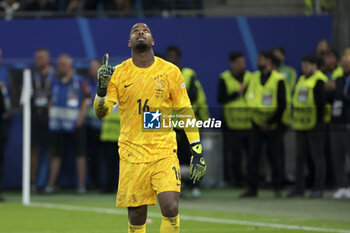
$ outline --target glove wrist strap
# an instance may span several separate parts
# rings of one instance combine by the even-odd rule
[[[98,80],[96,91],[97,95],[101,97],[105,97],[107,93],[107,86],[106,88],[102,88],[100,85],[100,83]]]
[[[190,143],[190,145],[191,147],[195,145],[200,144],[200,140],[196,140],[198,141],[194,141]]]
[[[200,142],[201,141],[197,141],[190,144],[190,145],[192,153],[195,156],[202,156],[202,146]]]

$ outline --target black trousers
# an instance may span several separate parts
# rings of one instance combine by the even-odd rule
[[[100,138],[99,140],[100,134],[100,130],[95,129],[88,127],[86,128],[87,144],[87,149],[88,165],[89,169],[90,187],[93,188],[100,188],[98,187],[100,186],[98,177],[100,162],[99,164],[101,152],[100,150],[101,146]]]
[[[104,191],[109,192],[116,192],[118,188],[119,174],[119,151],[118,142],[102,142],[104,155],[106,163],[107,173],[106,186],[105,184]]]
[[[331,132],[331,126],[329,123],[325,125],[324,136],[324,143],[325,147],[324,148],[325,164],[326,168],[325,179],[325,184],[329,187],[334,187],[335,183],[335,172],[333,162],[334,162],[332,158],[331,140],[330,136]]]
[[[227,155],[225,163],[225,169],[227,172],[228,180],[235,185],[239,185],[243,184],[245,180],[242,170],[242,162],[244,153],[248,156],[249,153],[251,153],[252,137],[252,130],[228,130],[224,132],[225,141],[225,145]]]
[[[297,131],[296,134],[297,161],[296,162],[296,189],[300,191],[305,191],[305,175],[304,177],[305,163],[306,159],[309,153],[312,162],[315,169],[315,173],[314,190],[323,190],[325,181],[326,170],[324,150],[324,132],[322,128],[318,128],[317,130],[303,131]]]
[[[281,145],[283,142],[283,138],[282,140],[283,133],[280,129],[264,132],[255,126],[252,138],[252,152],[249,154],[247,168],[248,174],[247,178],[249,187],[252,191],[257,192],[259,184],[259,174],[260,160],[262,152],[263,145],[266,145],[268,161],[272,171],[272,181],[275,192],[282,188],[283,174],[283,169],[281,153]]]
[[[345,163],[346,165],[346,154],[350,155],[350,130],[346,129],[345,126],[340,126],[332,125],[331,130],[330,136],[331,138],[331,142],[332,156],[335,174],[337,188],[344,188],[348,186],[348,184]]]

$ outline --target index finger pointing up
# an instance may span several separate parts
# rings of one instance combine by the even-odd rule
[[[108,53],[106,53],[103,58],[102,63],[102,65],[108,65],[109,56]]]

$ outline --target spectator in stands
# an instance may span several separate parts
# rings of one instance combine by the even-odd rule
[[[86,0],[84,3],[84,10],[97,10],[102,7],[106,8],[104,9],[106,10],[110,10],[107,7],[107,6],[110,1],[106,0]]]
[[[327,51],[331,49],[331,45],[330,44],[326,39],[323,39],[321,40],[317,43],[316,52],[317,57],[322,57]]]
[[[309,16],[316,13],[319,14],[329,14],[333,8],[337,5],[337,1],[339,0],[321,0],[317,3],[320,4],[320,12],[317,11],[317,9],[315,9],[317,5],[316,0],[304,0],[305,6],[305,15],[308,16]]]
[[[272,49],[274,54],[280,61],[280,65],[278,69],[279,72],[283,75],[290,90],[293,90],[295,85],[297,76],[296,71],[295,69],[285,64],[286,57],[286,53],[283,47],[276,47]]]
[[[52,82],[55,74],[55,70],[50,64],[50,53],[47,49],[43,48],[37,48],[34,55],[35,62],[35,66],[32,70],[32,82],[33,92],[31,104],[31,173],[31,190],[34,191],[36,190],[36,182],[39,160],[39,156],[40,152],[46,151],[48,142],[48,111],[50,91]]]
[[[97,10],[100,8],[104,8],[104,10],[109,11],[129,11],[132,9],[132,5],[130,0],[86,0],[84,4],[84,9],[87,10]]]
[[[180,49],[176,46],[169,46],[166,50],[165,59],[179,67],[181,71],[192,106],[194,112],[197,119],[203,121],[207,120],[210,116],[210,114],[206,102],[206,98],[204,90],[201,85],[194,70],[190,68],[181,66],[180,61],[181,57],[181,53]],[[178,153],[179,160],[181,165],[188,164],[190,163],[191,153],[190,148],[187,137],[183,129],[177,128],[175,130],[177,134]],[[193,197],[200,197],[200,192],[198,186],[193,186],[192,193]]]
[[[289,66],[285,65],[285,60],[286,54],[285,50],[281,47],[276,47],[272,49],[272,51],[275,56],[279,61],[279,65],[274,69],[277,71],[282,74],[286,82],[286,90],[289,94],[289,95],[292,95],[292,91],[294,88],[296,80],[296,76],[297,76],[295,69]],[[286,175],[285,168],[285,142],[284,137],[290,124],[290,120],[287,121],[280,125],[280,129],[282,140],[280,152],[283,178],[282,177],[283,183],[287,182],[285,175]],[[290,115],[291,114],[290,103],[287,103],[288,108],[286,114]],[[289,101],[292,97],[290,96]]]
[[[127,11],[131,10],[131,4],[130,0],[113,0],[111,1],[110,1],[107,9],[109,10],[120,11]]]
[[[338,62],[338,56],[337,52],[331,49],[326,50],[328,51],[323,51],[319,57],[318,55],[318,66],[320,71],[326,75],[328,79],[324,86],[326,91],[328,91],[334,86],[333,77],[334,74],[339,75],[339,68],[341,73],[341,67],[337,68]],[[324,111],[324,121],[325,125],[324,126],[324,154],[326,158],[326,185],[330,186],[330,187],[334,186],[334,174],[332,161],[331,154],[330,141],[330,137],[329,130],[330,132],[331,110],[331,104],[327,102]],[[310,170],[310,180],[314,180],[314,168],[311,161],[308,156],[308,166]]]
[[[329,81],[333,80],[333,77],[337,78],[337,72],[338,74],[340,69],[341,71],[341,66],[338,64],[339,60],[339,58],[338,53],[333,49],[332,49],[325,51],[322,57],[323,61],[322,63],[322,67],[320,67],[321,71],[327,76]]]
[[[342,66],[338,64],[338,67],[333,71],[332,76],[332,80],[335,80],[340,77],[343,77],[343,71]],[[343,55],[349,55],[350,53],[350,48],[346,48],[348,49],[345,49]]]
[[[87,109],[90,103],[88,86],[84,81],[82,77],[74,73],[73,66],[73,59],[68,55],[61,55],[57,61],[57,77],[53,80],[51,88],[51,102],[49,110],[50,150],[50,172],[47,186],[44,191],[47,195],[55,192],[55,185],[61,165],[62,157],[67,153],[69,148],[72,148],[76,157],[76,161],[78,177],[78,181],[77,194],[83,194],[86,192],[85,183],[86,172],[85,141],[85,135],[83,125]]]
[[[324,119],[325,97],[325,90],[324,86],[328,79],[322,72],[318,70],[317,63],[317,57],[313,55],[307,55],[302,60],[302,68],[303,74],[297,82],[293,98],[293,103],[294,107],[293,114],[293,128],[296,132],[297,159],[296,164],[296,170],[295,174],[296,178],[296,186],[288,193],[287,197],[303,197],[305,193],[305,185],[304,168],[308,153],[310,150],[310,154],[315,170],[315,176],[314,187],[309,196],[311,198],[320,198],[323,196],[323,192],[325,180],[325,166],[324,143]]]
[[[202,7],[202,1],[200,0],[181,0],[173,1],[161,0],[161,5],[163,10],[175,10],[184,9],[201,9]]]
[[[334,89],[330,92],[328,97],[333,105],[332,112],[331,129],[330,133],[331,137],[331,144],[332,154],[334,169],[335,173],[336,183],[338,190],[333,194],[333,198],[337,199],[346,198],[350,199],[350,188],[348,187],[346,169],[345,170],[346,158],[346,154],[350,156],[350,85],[350,55],[344,55],[342,59],[342,68],[344,72],[342,77],[336,79]]]
[[[107,173],[106,185],[102,191],[104,193],[116,193],[118,188],[119,172],[119,151],[118,141],[120,134],[120,117],[117,105],[113,107],[113,108],[109,116],[105,119],[104,119],[102,127],[100,136],[100,140],[103,146],[102,146],[105,158],[106,159]]]
[[[91,103],[88,109],[86,120],[86,126],[87,146],[88,164],[90,176],[90,188],[94,189],[99,187],[98,177],[99,171],[99,164],[101,151],[101,144],[99,139],[100,137],[100,133],[102,124],[101,120],[97,119],[93,106],[93,100],[91,99]],[[97,75],[98,70],[101,65],[101,60],[95,59],[91,61],[89,69],[89,78],[87,82],[88,84],[91,98],[94,98],[96,93]]]
[[[80,0],[67,0],[66,2],[65,0],[66,4],[65,11],[70,12],[74,12],[81,11],[83,9],[84,5],[84,1]]]
[[[235,186],[241,186],[244,184],[244,180],[242,170],[242,163],[243,153],[249,154],[251,147],[251,132],[252,126],[249,108],[248,107],[245,96],[246,89],[249,83],[251,77],[251,73],[245,69],[245,59],[242,53],[236,51],[229,54],[229,61],[230,69],[221,73],[218,84],[217,97],[218,102],[223,105],[223,112],[225,129],[224,134],[224,169],[230,182]]]
[[[156,10],[163,9],[163,1],[161,0],[142,0],[142,6],[143,10]],[[137,0],[134,2],[136,2],[141,0]]]
[[[27,11],[53,11],[57,10],[57,6],[56,6],[55,2],[48,0],[38,0],[36,1],[32,1],[25,5],[23,9]]]
[[[275,193],[275,197],[281,197],[282,180],[284,176],[282,173],[282,162],[280,153],[282,141],[282,134],[280,129],[284,123],[289,122],[289,117],[286,110],[289,102],[290,94],[288,93],[283,75],[272,68],[280,66],[278,58],[273,55],[272,51],[264,51],[259,54],[259,71],[253,74],[248,86],[246,96],[248,105],[252,110],[252,120],[254,132],[252,142],[252,153],[249,154],[247,163],[248,169],[247,173],[248,183],[248,190],[240,196],[243,197],[256,197],[258,193],[259,180],[258,176],[259,172],[260,160],[263,144],[266,144],[268,158],[272,172],[272,181]]]
[[[20,8],[20,4],[18,0],[4,0],[0,2],[0,11],[4,11],[5,15],[5,20],[11,20],[13,17],[14,12],[19,10]]]
[[[350,53],[350,48],[347,48],[345,49],[343,54],[345,55],[349,55]]]

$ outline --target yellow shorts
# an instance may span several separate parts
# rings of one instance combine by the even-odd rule
[[[119,181],[116,205],[120,207],[135,207],[145,205],[153,205],[157,204],[157,194],[167,191],[181,192],[181,176],[179,162],[177,156],[174,154],[163,159],[148,163],[130,163],[125,160],[120,159],[119,177]]]

